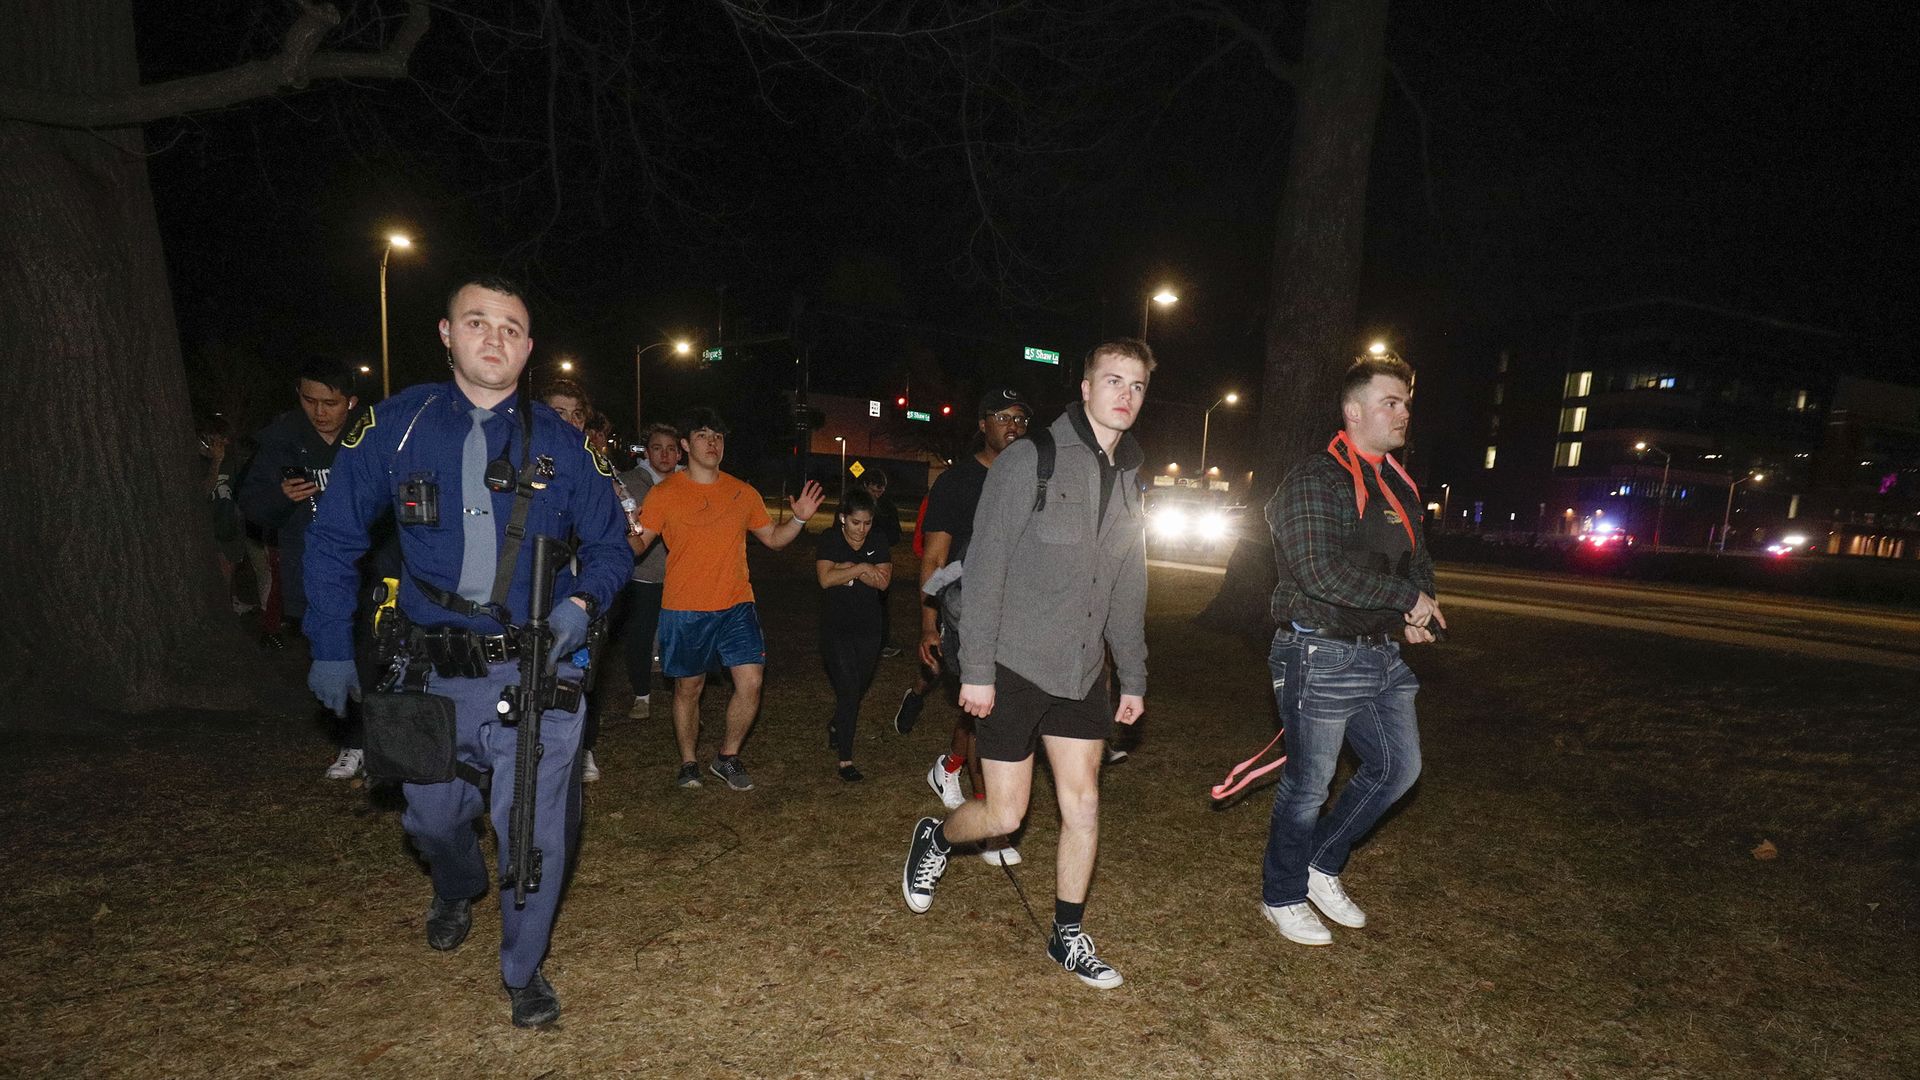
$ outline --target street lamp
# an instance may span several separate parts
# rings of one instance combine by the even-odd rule
[[[638,431],[644,422],[644,415],[642,411],[642,374],[641,358],[654,348],[671,347],[677,355],[685,356],[692,352],[692,343],[686,339],[671,339],[648,345],[635,347],[635,424]]]
[[[1143,304],[1143,313],[1140,338],[1144,342],[1147,338],[1152,304],[1158,303],[1165,307],[1178,302],[1179,297],[1167,288],[1163,288],[1156,293],[1148,297]]]
[[[1389,350],[1387,344],[1381,340],[1375,340],[1368,346],[1368,352],[1371,356],[1378,357],[1385,356]]]
[[[379,281],[381,325],[381,366],[383,399],[391,395],[390,374],[387,287],[387,271],[390,255],[394,248],[407,249],[411,247],[411,239],[405,234],[396,232],[389,234],[380,264]]]
[[[843,506],[846,496],[846,452],[847,446],[845,437],[834,435],[833,440],[839,444],[840,466],[839,499]]]
[[[1634,443],[1634,450],[1643,453],[1650,451],[1660,453],[1663,457],[1663,467],[1662,478],[1658,494],[1654,540],[1654,551],[1659,552],[1661,545],[1661,535],[1671,462],[1671,454],[1658,446],[1644,441]]]
[[[1236,404],[1238,400],[1237,392],[1229,392],[1216,401],[1213,405],[1208,407],[1203,416],[1203,439],[1200,453],[1199,470],[1203,492],[1208,487],[1206,461],[1211,412],[1223,404]]]
[[[370,365],[358,365],[358,372],[363,375],[370,375],[372,370]]]
[[[1446,531],[1447,525],[1447,513],[1450,506],[1450,483],[1441,483],[1443,495],[1440,527],[1441,531]]]
[[[570,359],[561,359],[557,365],[562,372],[569,373],[573,372],[575,367],[574,362]]]
[[[1735,490],[1739,484],[1751,481],[1756,483],[1764,481],[1764,473],[1756,472],[1747,476],[1732,480],[1729,485],[1725,511],[1719,539],[1719,552],[1724,553],[1727,536],[1730,526],[1730,515]]]

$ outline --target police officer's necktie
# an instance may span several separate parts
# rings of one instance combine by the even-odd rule
[[[457,594],[468,600],[484,604],[490,598],[497,562],[497,537],[492,512],[492,496],[485,479],[488,461],[487,440],[483,425],[486,420],[495,415],[492,410],[476,407],[471,410],[472,426],[463,445],[461,474],[463,550]]]

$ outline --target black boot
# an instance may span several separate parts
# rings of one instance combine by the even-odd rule
[[[508,987],[508,993],[511,1004],[511,1014],[513,1025],[520,1027],[535,1027],[556,1021],[560,1013],[560,1004],[553,988],[537,968],[526,986],[518,988]]]
[[[446,900],[436,895],[427,913],[426,924],[426,939],[430,947],[439,951],[449,951],[457,948],[467,937],[471,927],[471,899]]]

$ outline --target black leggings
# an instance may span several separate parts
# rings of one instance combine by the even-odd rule
[[[861,701],[872,681],[879,661],[882,641],[878,628],[854,632],[832,631],[823,627],[821,631],[820,652],[829,682],[835,694],[835,707],[831,727],[839,760],[851,762]]]
[[[626,663],[633,694],[637,696],[650,696],[653,672],[654,640],[659,621],[664,585],[659,583],[630,580],[624,590],[625,610],[620,628]]]

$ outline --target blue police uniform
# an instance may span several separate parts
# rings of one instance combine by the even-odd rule
[[[516,496],[486,486],[486,465],[504,457],[517,472],[522,461],[522,423],[518,393],[488,410],[476,407],[452,381],[408,388],[373,408],[343,437],[326,498],[308,531],[304,569],[309,605],[302,624],[316,661],[352,659],[358,559],[367,548],[370,527],[392,507],[396,512],[403,565],[398,607],[417,626],[456,626],[495,635],[504,628],[486,616],[463,616],[427,598],[419,582],[485,604],[490,594]],[[577,573],[563,566],[552,590],[556,600],[585,593],[603,612],[629,576],[634,561],[605,460],[588,448],[583,435],[543,404],[533,404],[532,455],[551,457],[554,474],[532,499],[505,606],[516,624],[527,621],[534,535],[578,539]],[[551,710],[544,714],[534,844],[549,856],[541,888],[520,908],[502,903],[501,977],[510,988],[526,985],[545,955],[562,884],[567,876],[580,814],[578,768],[585,704],[570,712]],[[427,860],[437,896],[466,899],[489,890],[490,881],[471,822],[484,809],[480,791],[463,778],[442,784],[405,785],[404,827]],[[496,836],[504,845],[514,789],[517,730],[502,725],[495,709],[503,688],[519,681],[516,662],[494,664],[483,678],[428,678],[427,690],[455,701],[459,759],[491,773],[492,819]],[[438,524],[409,524],[399,505],[404,487],[419,480],[438,486]],[[577,679],[579,672],[562,663],[560,676]]]

